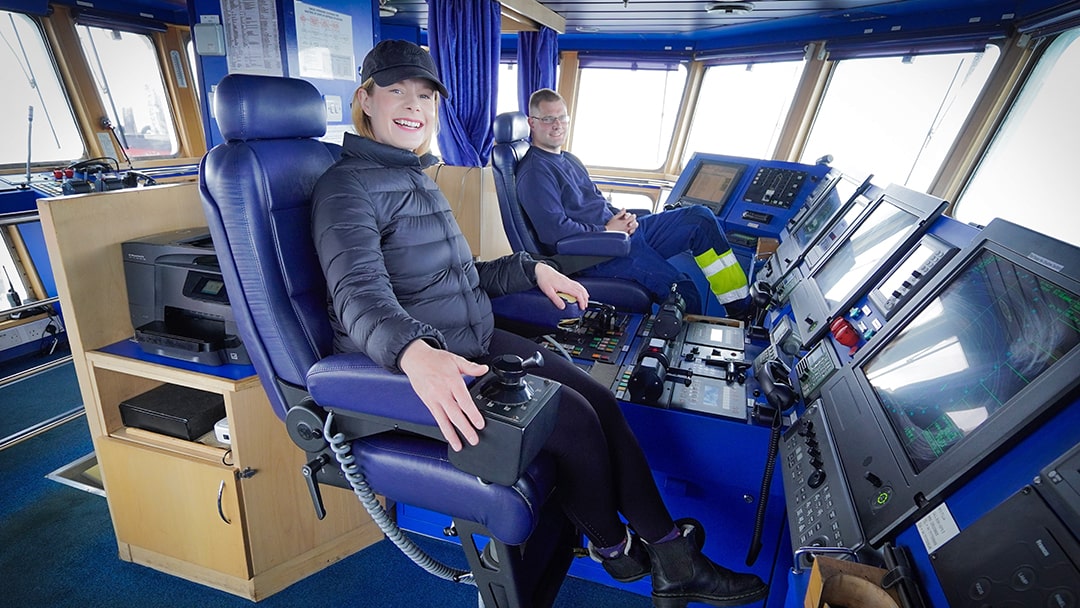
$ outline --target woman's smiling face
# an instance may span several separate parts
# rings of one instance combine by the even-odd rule
[[[364,112],[369,117],[375,140],[381,143],[403,149],[414,151],[429,139],[429,130],[435,125],[436,111],[436,89],[428,80],[420,78],[410,78],[385,87],[376,84],[370,95],[363,89],[359,89],[360,101]]]

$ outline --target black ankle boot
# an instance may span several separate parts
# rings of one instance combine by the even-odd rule
[[[605,570],[614,580],[624,583],[634,582],[649,574],[651,570],[650,558],[642,540],[635,534],[628,534],[627,544],[622,554],[614,558],[603,558],[599,560]]]
[[[765,598],[768,588],[760,578],[752,574],[736,573],[714,563],[702,554],[691,538],[685,535],[673,540],[646,546],[651,560],[652,572],[653,604],[655,608],[685,608],[688,602],[699,602],[714,606],[737,606],[757,601]]]
[[[599,561],[605,570],[614,580],[624,583],[634,582],[651,573],[651,562],[645,544],[637,534],[628,532],[627,547],[622,555],[608,559],[600,558],[590,545],[590,554],[595,560]],[[704,546],[705,538],[705,532],[701,523],[694,518],[682,518],[675,521],[676,526],[685,535],[692,539],[692,543],[699,551]]]

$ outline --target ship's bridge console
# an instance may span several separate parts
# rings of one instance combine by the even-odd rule
[[[665,501],[673,513],[697,516],[709,531],[705,551],[719,562],[748,569],[770,581],[769,606],[800,605],[818,555],[841,556],[885,569],[905,608],[961,606],[1076,606],[1080,600],[1080,443],[1080,249],[1000,220],[982,229],[942,216],[946,201],[896,185],[882,186],[824,165],[809,166],[714,155],[696,155],[672,192],[669,205],[705,204],[720,218],[749,274],[758,312],[739,319],[686,315],[677,291],[648,315],[627,314],[595,301],[580,320],[542,339],[551,356],[566,356],[614,393],[647,456]],[[610,585],[599,565],[577,559],[570,573]],[[431,527],[415,510],[398,511],[403,527],[425,532]],[[762,238],[779,242],[772,253],[757,246]],[[629,587],[648,596],[647,581]]]
[[[807,206],[814,206],[830,192],[839,174],[824,163],[814,165],[713,154],[698,153],[693,156],[675,184],[667,200],[666,206],[703,205],[711,209],[721,220],[737,257],[745,264],[752,258],[760,238],[776,238]]]

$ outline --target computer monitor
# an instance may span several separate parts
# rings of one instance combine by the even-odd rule
[[[829,251],[847,232],[859,219],[862,215],[880,197],[880,190],[873,194],[866,190],[858,192],[824,224],[824,228],[817,230],[812,236],[804,232],[798,234],[796,238],[806,237],[806,245],[803,250],[802,259],[805,274],[816,268]]]
[[[694,171],[680,200],[687,203],[704,205],[708,207],[716,214],[720,214],[734,193],[744,172],[747,168],[746,164],[710,159],[702,159]]]
[[[840,212],[853,198],[857,194],[866,190],[872,176],[863,180],[859,180],[851,176],[845,174],[835,181],[827,196],[823,197],[820,204],[816,206],[798,223],[791,230],[790,237],[797,246],[800,253],[806,250]]]
[[[894,184],[889,186],[880,199],[872,204],[837,242],[818,266],[791,293],[791,306],[805,344],[808,348],[827,331],[829,321],[848,308],[872,287],[891,266],[911,248],[933,220],[944,210],[945,201]]]
[[[853,499],[868,540],[875,545],[897,527],[928,511],[950,488],[988,464],[990,458],[1052,412],[1080,383],[1080,249],[1001,220],[996,220],[946,266],[916,299],[904,306],[882,334],[822,388],[826,418],[844,430],[834,434]]]
[[[859,181],[834,169],[829,172],[819,188],[813,192],[805,207],[789,223],[782,232],[777,250],[768,260],[760,277],[774,287],[796,266],[803,262],[806,251],[824,235],[829,234],[834,238],[822,246],[821,253],[815,257],[815,263],[872,200],[864,195],[870,185],[871,176]],[[837,222],[836,231],[829,230]]]

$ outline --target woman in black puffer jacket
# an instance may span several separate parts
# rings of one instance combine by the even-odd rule
[[[559,309],[565,306],[558,292],[575,297],[583,308],[589,296],[582,285],[522,253],[487,262],[475,262],[445,198],[423,169],[436,161],[428,152],[435,129],[438,95],[447,95],[428,53],[411,42],[383,41],[366,56],[362,68],[364,81],[353,99],[353,123],[359,135],[345,134],[342,159],[327,171],[315,186],[312,223],[313,237],[328,287],[336,351],[361,351],[388,369],[403,372],[432,414],[451,448],[459,451],[463,440],[475,445],[484,422],[461,376],[484,375],[491,355],[515,354],[524,358],[536,351],[533,341],[494,328],[490,297],[538,286]],[[752,602],[764,597],[767,588],[757,576],[729,572],[702,555],[690,526],[676,526],[660,496],[643,453],[611,392],[568,361],[552,357],[545,366],[530,371],[563,384],[556,425],[544,449],[555,458],[558,478],[557,498],[565,513],[589,539],[594,555],[617,580],[631,581],[652,573],[654,599],[665,606],[684,606],[689,600],[725,606]],[[620,513],[632,525],[632,534],[620,520]]]

